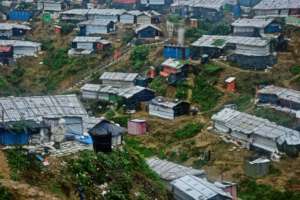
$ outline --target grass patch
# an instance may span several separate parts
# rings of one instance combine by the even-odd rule
[[[168,85],[167,84],[165,79],[161,77],[157,76],[159,77],[155,77],[149,85],[150,88],[155,91],[157,95],[164,96],[166,95]]]
[[[208,83],[203,75],[198,75],[200,76],[197,76],[195,81],[195,85],[192,91],[192,101],[198,103],[201,107],[202,111],[208,111],[214,108],[217,104],[219,99],[222,95],[222,92],[221,92]]]
[[[155,155],[156,153],[155,149],[151,148],[144,147],[142,143],[136,139],[131,137],[127,137],[126,140],[126,145],[135,150],[145,157],[150,157]]]
[[[185,139],[193,137],[199,133],[202,129],[203,128],[203,124],[197,123],[190,123],[186,124],[183,128],[179,129],[175,132],[175,137],[179,139]]]
[[[214,64],[205,64],[203,67],[203,72],[208,75],[216,75],[222,71],[223,69],[223,68]]]
[[[175,97],[182,100],[186,100],[188,96],[188,94],[189,86],[185,83],[180,83],[176,85],[176,92]]]
[[[258,184],[253,180],[251,179],[244,179],[239,185],[239,197],[244,200],[254,200],[258,199],[267,200],[296,200],[300,199],[300,193],[286,190],[287,191],[280,191],[273,188],[270,185]]]
[[[254,111],[254,115],[258,116],[259,117],[265,118],[280,125],[287,127],[293,127],[293,124],[297,121],[289,115],[285,113],[277,111],[273,109],[269,108],[256,108]]]

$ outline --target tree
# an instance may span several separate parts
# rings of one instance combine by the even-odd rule
[[[135,46],[130,56],[131,64],[132,64],[134,69],[137,70],[138,70],[146,64],[148,59],[149,52],[149,48],[143,45],[139,45],[141,46]]]

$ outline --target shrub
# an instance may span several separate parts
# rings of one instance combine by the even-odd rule
[[[168,87],[166,82],[164,78],[160,77],[157,77],[152,80],[152,81],[149,85],[149,87],[155,91],[157,95],[165,96],[165,95],[167,91],[167,87]]]
[[[0,186],[0,199],[3,200],[12,200],[14,199],[12,193],[5,187],[1,185]]]
[[[179,129],[175,132],[175,137],[179,139],[184,139],[193,137],[199,133],[202,129],[203,128],[203,124],[197,123],[190,123],[186,124],[183,128]]]
[[[290,72],[295,75],[296,75],[300,74],[300,66],[294,66],[290,68]]]
[[[139,45],[141,46],[135,46],[130,56],[131,65],[132,64],[134,69],[137,70],[141,69],[147,62],[149,53],[149,48],[143,45]]]
[[[176,98],[184,100],[187,99],[188,95],[189,86],[187,84],[183,83],[179,83],[178,85],[177,83],[176,90],[176,94],[175,96]]]
[[[192,100],[200,105],[202,110],[204,111],[208,111],[214,108],[217,104],[218,100],[222,95],[222,93],[211,85],[207,83],[207,82],[204,77],[200,75],[200,76],[197,77],[195,81],[195,85],[193,89],[192,96]]]
[[[76,26],[72,23],[60,22],[59,24],[61,27],[61,33],[65,35],[66,35],[72,32],[73,30]]]
[[[70,62],[70,60],[67,54],[67,50],[63,48],[59,48],[61,49],[54,50],[48,53],[46,58],[44,58],[44,64],[51,68],[51,69],[56,70],[60,69],[65,65],[69,64]]]
[[[203,69],[205,74],[212,75],[216,75],[223,70],[223,68],[219,66],[212,64],[206,64]]]

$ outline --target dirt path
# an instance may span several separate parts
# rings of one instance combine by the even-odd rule
[[[0,175],[3,177],[1,178],[8,179],[10,178],[10,171],[9,166],[8,166],[6,157],[3,151],[1,149],[0,152]]]
[[[61,199],[52,194],[50,194],[41,190],[40,188],[31,186],[25,183],[18,182],[11,180],[6,179],[2,179],[1,181],[0,179],[0,183],[11,191],[14,196],[19,200],[59,200]]]

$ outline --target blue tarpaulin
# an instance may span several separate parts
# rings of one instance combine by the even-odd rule
[[[24,21],[28,21],[32,16],[32,12],[24,10],[13,10],[8,13],[8,18],[9,20]]]

